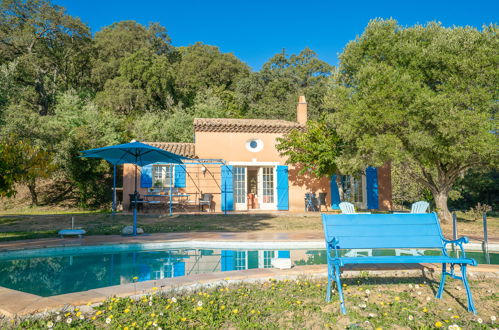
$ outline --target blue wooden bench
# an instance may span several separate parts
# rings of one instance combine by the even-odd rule
[[[323,214],[322,218],[327,249],[328,273],[328,283],[326,299],[329,303],[331,297],[332,281],[336,282],[339,295],[341,311],[346,314],[345,304],[340,277],[340,268],[346,265],[371,264],[422,263],[442,263],[442,275],[439,288],[436,297],[441,299],[447,275],[453,278],[462,280],[467,294],[468,310],[476,313],[466,275],[466,265],[478,265],[474,259],[467,258],[463,246],[468,240],[465,236],[453,241],[445,239],[442,234],[439,221],[436,213],[427,213],[425,214],[341,214],[337,215]],[[395,249],[397,248],[425,248],[441,250],[441,255],[435,256],[358,256],[352,257],[342,256],[341,249]],[[446,246],[451,243],[460,247],[463,257],[455,258],[447,254]],[[461,277],[454,272],[455,265],[459,265],[461,270]],[[447,271],[447,264],[450,264],[450,272]]]

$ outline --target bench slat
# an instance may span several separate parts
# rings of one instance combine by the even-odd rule
[[[363,249],[370,248],[374,249],[381,248],[441,248],[443,245],[441,237],[439,236],[423,236],[415,237],[405,236],[401,237],[385,236],[370,237],[344,236],[339,237],[339,242],[336,246],[341,249]]]
[[[407,236],[414,237],[438,235],[438,228],[431,224],[418,224],[404,225],[404,226],[389,224],[391,225],[359,225],[329,226],[327,227],[328,235],[336,237],[349,236],[353,233],[357,236],[361,237],[370,236]]]
[[[341,260],[344,264],[363,264],[400,263],[440,263],[447,262],[466,264],[476,264],[475,260],[467,258],[455,258],[443,256],[389,256],[385,257],[342,257]]]
[[[438,220],[433,213],[427,213],[425,214],[418,214],[416,218],[414,214],[350,214],[328,215],[323,215],[323,219],[327,219],[327,226],[357,225],[397,225],[401,226],[415,224],[438,224]]]

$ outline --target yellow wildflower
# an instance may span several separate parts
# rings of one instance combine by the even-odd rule
[[[251,314],[255,314],[257,312],[255,310],[251,310],[250,312]]]
[[[91,302],[89,302],[85,305],[90,306],[91,304]]]
[[[198,306],[196,309],[198,311],[200,311],[204,308],[202,306]]]
[[[113,315],[109,315],[109,318],[112,319],[113,317]]]
[[[70,313],[68,311],[65,315],[66,317],[70,315]]]
[[[108,310],[112,310],[113,308],[113,306],[109,306],[108,309]]]
[[[439,328],[443,326],[442,322],[438,321],[435,323],[435,327]]]
[[[76,316],[80,316],[82,313],[81,312],[77,312],[76,315]]]
[[[298,305],[301,304],[301,301],[297,300],[299,301],[296,301],[297,306]]]
[[[152,323],[154,322],[150,321],[146,324],[149,326],[153,324]]]
[[[382,330],[384,328],[381,327],[377,327],[376,330]]]
[[[129,313],[130,311],[127,307],[124,311],[124,313]]]
[[[129,330],[129,327],[126,326],[122,329],[125,330]]]
[[[238,309],[234,309],[231,311],[235,314],[236,314],[240,311]]]
[[[396,296],[395,299],[395,301],[400,301],[400,297]]]
[[[172,305],[169,305],[165,306],[165,309],[168,310],[171,306]]]
[[[321,287],[321,284],[317,284],[316,287]]]
[[[225,278],[226,282],[227,281],[231,279],[228,277]]]
[[[155,291],[159,289],[156,287],[154,287],[150,290]]]
[[[183,322],[187,321],[187,318],[183,317],[181,319],[182,323]]]
[[[427,313],[428,311],[429,310],[425,307],[423,310],[424,313]]]
[[[74,311],[77,312],[79,311],[79,308],[75,308]]]
[[[98,315],[102,314],[102,310],[101,312],[100,310],[96,312],[96,315]]]
[[[226,309],[225,308],[225,305],[223,305],[219,308],[222,310]]]
[[[94,316],[92,316],[91,319],[94,320],[97,318]]]
[[[156,316],[155,312],[154,314],[153,312],[150,316],[153,318]]]
[[[135,327],[137,323],[135,322],[134,322],[130,325],[133,327]]]
[[[131,279],[134,280],[135,280],[135,281],[139,279],[137,278],[139,277],[135,276]]]
[[[459,317],[458,315],[454,315],[452,316],[451,317],[451,318],[456,319],[460,318]]]

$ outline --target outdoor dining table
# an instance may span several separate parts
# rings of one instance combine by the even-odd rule
[[[185,210],[186,203],[190,194],[180,194],[176,193],[178,194],[167,195],[169,194],[149,194],[143,195],[143,197],[148,199],[149,202],[154,202],[150,204],[164,204],[160,201],[154,200],[149,200],[149,198],[153,199],[157,198],[161,199],[161,198],[165,199],[164,206],[168,205],[170,202],[169,196],[170,197],[171,195],[172,199],[171,203],[173,207],[181,210]],[[179,200],[174,201],[173,198],[175,197],[180,198],[184,198]]]

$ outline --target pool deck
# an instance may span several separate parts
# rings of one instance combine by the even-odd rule
[[[324,237],[322,231],[303,231],[281,232],[271,232],[256,231],[252,232],[196,232],[174,233],[164,233],[150,234],[135,236],[107,235],[100,235],[86,236],[82,238],[57,238],[59,237],[27,240],[10,241],[0,242],[0,252],[16,250],[46,248],[53,247],[88,246],[118,244],[149,243],[179,242],[184,241],[236,242],[240,241],[251,242],[306,242],[312,244],[317,244],[324,245]],[[489,252],[499,252],[499,240],[489,240]],[[470,238],[470,243],[475,247],[481,245],[482,241]]]
[[[314,265],[312,266],[296,266],[290,269],[283,270],[275,269],[255,269],[225,272],[220,272],[132,283],[48,297],[44,297],[0,287],[0,316],[12,318],[53,311],[78,307],[84,309],[93,304],[98,304],[113,296],[121,297],[145,295],[160,291],[168,292],[178,290],[186,290],[219,285],[226,285],[243,281],[265,281],[271,278],[278,279],[293,279],[303,277],[326,277],[327,271],[326,265]],[[52,238],[5,242],[0,242],[0,252],[35,249],[40,248],[90,246],[116,244],[151,243],[200,241],[211,242],[278,242],[290,244],[296,243],[319,244],[323,245],[323,233],[318,231],[310,232],[303,231],[282,233],[274,232],[206,232],[172,233],[144,235],[135,237],[114,235],[104,236],[89,236],[81,239],[75,238]],[[367,271],[371,274],[377,275],[404,276],[421,276],[428,272],[440,272],[440,264],[403,264],[379,265],[375,264],[346,268],[343,276],[358,276],[361,271]],[[470,267],[468,271],[470,277],[499,277],[499,265],[480,265],[476,267]],[[489,242],[489,251],[499,251],[499,242]],[[478,246],[479,241],[472,241],[474,246]]]

